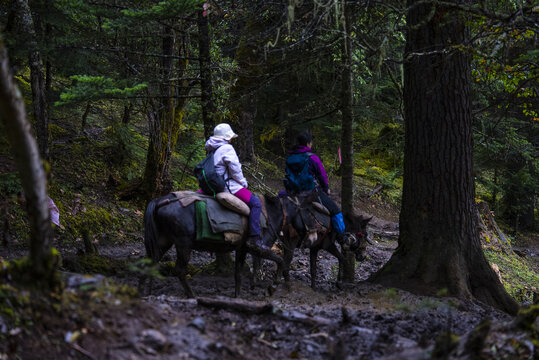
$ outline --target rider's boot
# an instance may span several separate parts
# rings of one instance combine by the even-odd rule
[[[340,212],[331,217],[333,227],[337,233],[340,237],[344,234],[345,230],[345,226],[342,213]]]
[[[251,246],[256,247],[262,250],[271,250],[271,248],[264,243],[262,237],[259,235],[252,235],[250,236],[249,237],[248,242]]]

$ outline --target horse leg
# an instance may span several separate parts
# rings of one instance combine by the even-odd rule
[[[311,248],[310,251],[310,265],[311,283],[311,287],[313,290],[316,289],[316,285],[317,265],[317,257],[319,249],[317,248]]]
[[[329,246],[327,247],[326,251],[335,256],[338,260],[339,265],[338,269],[337,282],[338,285],[342,280],[343,276],[343,270],[344,258],[342,254],[336,246],[335,243],[331,242]]]
[[[283,274],[285,286],[288,290],[289,288],[290,274],[289,276],[290,266],[293,258],[294,250],[297,245],[297,241],[293,241],[290,245],[291,246],[285,246],[283,258]]]
[[[181,283],[188,298],[194,298],[194,294],[190,285],[187,280],[187,267],[190,257],[191,248],[180,248],[176,246],[177,257],[175,266],[175,270],[178,277]]]
[[[252,291],[255,288],[258,274],[261,268],[262,263],[262,259],[258,256],[254,255],[252,255],[252,267],[250,275],[250,287]]]
[[[243,267],[245,262],[246,254],[247,252],[245,247],[243,246],[242,246],[236,250],[235,255],[235,292],[234,296],[237,297],[239,296],[241,289],[241,272],[243,271]]]

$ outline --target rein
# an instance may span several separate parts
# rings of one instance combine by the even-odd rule
[[[300,202],[297,197],[293,197],[287,196],[286,198],[295,206],[299,216],[302,222],[304,229],[306,233],[305,238],[307,238],[308,234],[312,232],[317,232],[316,229],[310,229],[307,224],[304,218],[303,211],[305,208],[302,207]],[[283,219],[281,227],[281,232],[286,226],[288,219],[288,214],[286,210],[286,207],[283,201],[283,198],[279,198],[283,214]],[[304,241],[301,242],[304,244]]]

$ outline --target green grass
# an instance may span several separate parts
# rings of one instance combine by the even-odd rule
[[[513,297],[520,303],[533,303],[534,292],[538,292],[537,285],[539,282],[539,274],[533,271],[533,267],[528,260],[519,256],[514,253],[507,254],[500,250],[490,247],[483,250],[489,262],[498,265],[505,289]]]

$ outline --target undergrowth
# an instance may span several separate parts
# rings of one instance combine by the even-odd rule
[[[508,253],[493,247],[486,247],[484,252],[489,262],[498,265],[504,286],[507,292],[521,304],[529,304],[534,302],[534,294],[538,294],[539,275],[532,270],[533,266],[526,258],[523,258],[512,252]]]

